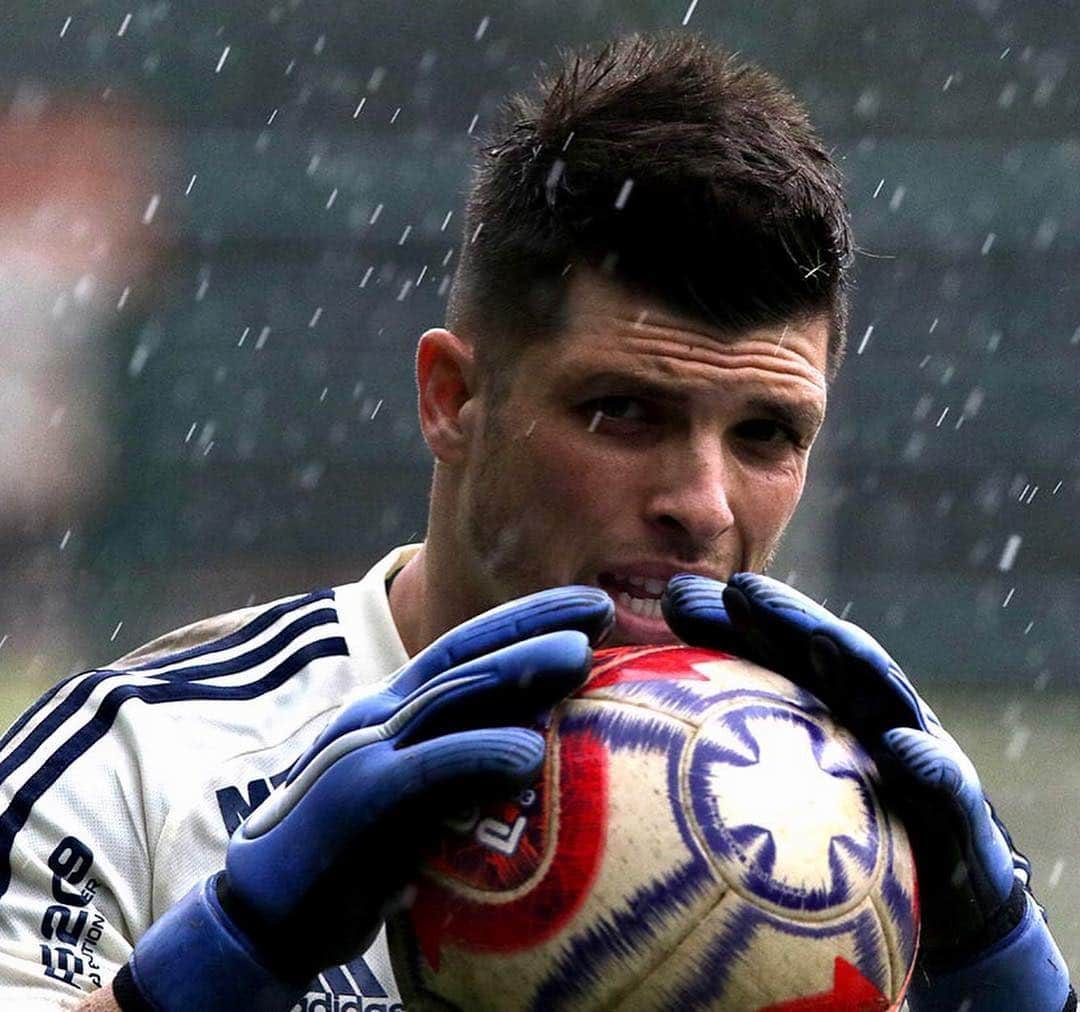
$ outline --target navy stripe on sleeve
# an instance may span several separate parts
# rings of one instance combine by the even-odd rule
[[[129,699],[138,699],[148,704],[178,701],[205,700],[249,700],[274,690],[317,658],[348,655],[348,647],[343,637],[327,637],[299,649],[258,680],[240,685],[221,686],[189,680],[118,685],[106,694],[93,717],[69,737],[19,789],[0,818],[0,897],[7,891],[11,877],[10,857],[15,837],[25,824],[36,801],[56,782],[66,769],[109,731],[121,706]]]
[[[146,671],[178,663],[193,657],[231,648],[243,644],[256,636],[288,612],[299,609],[317,600],[334,598],[334,589],[325,589],[282,602],[269,608],[232,634],[131,668],[121,670]],[[0,740],[0,753],[32,718],[52,701],[60,691],[74,680],[96,673],[97,668],[73,674],[59,681],[47,691],[15,721]],[[116,674],[118,670],[112,669],[109,673]]]
[[[210,653],[230,649],[254,638],[288,612],[297,610],[318,600],[334,600],[334,589],[324,589],[274,605],[258,615],[250,622],[233,633],[219,639],[125,669],[135,671],[147,671],[168,666]]]
[[[336,623],[336,611],[331,608],[323,608],[299,617],[265,643],[254,649],[223,661],[204,665],[197,665],[174,672],[151,672],[147,676],[166,679],[171,682],[196,682],[242,672],[270,659],[290,642],[309,629],[319,625]],[[0,763],[0,782],[5,780],[30,758],[45,741],[82,707],[99,684],[107,679],[128,673],[122,670],[103,669],[86,675],[81,683],[35,727],[33,731]]]

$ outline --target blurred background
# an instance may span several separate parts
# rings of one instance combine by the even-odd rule
[[[859,247],[848,361],[835,386],[805,501],[773,572],[875,633],[905,665],[972,756],[1019,842],[1036,861],[1035,884],[1073,969],[1080,972],[1080,636],[1075,618],[1080,608],[1080,33],[1076,8],[1050,0],[764,0],[755,4],[697,0],[426,0],[255,0],[201,4],[37,0],[3,5],[0,39],[0,724],[66,672],[105,663],[156,634],[214,612],[356,577],[393,545],[423,537],[430,461],[416,424],[411,359],[417,335],[443,318],[474,137],[489,123],[502,96],[525,86],[556,49],[635,29],[687,27],[714,37],[779,74],[803,99],[846,172]]]

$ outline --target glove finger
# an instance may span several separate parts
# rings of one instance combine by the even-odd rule
[[[887,654],[879,650],[869,654],[852,651],[852,641],[841,627],[829,627],[813,634],[807,639],[813,678],[807,680],[806,687],[831,709],[835,717],[872,753],[878,746],[884,733],[894,727],[929,729],[922,715],[921,700],[904,675]]]
[[[379,822],[431,782],[438,786],[462,771],[470,760],[481,777],[488,770],[495,782],[526,780],[542,761],[543,739],[538,733],[520,728],[485,728],[452,734],[398,750],[380,734],[372,738],[372,728],[360,728],[329,743],[299,771],[294,768],[286,782],[246,819],[238,833],[246,841],[258,840],[296,813],[296,817],[319,820],[318,812],[336,812],[335,825],[341,822],[342,832],[357,832]],[[422,744],[438,744],[446,752],[448,765],[445,771],[431,771],[429,755],[442,755],[421,748]],[[476,747],[470,752],[467,746],[471,741]],[[356,799],[362,798],[363,804],[356,808]]]
[[[381,690],[361,697],[350,703],[301,755],[290,772],[288,781],[292,781],[328,743],[359,728],[382,724],[401,706],[402,701],[425,683],[458,664],[489,653],[523,639],[556,630],[578,630],[593,644],[600,641],[614,622],[614,603],[606,593],[594,587],[571,586],[545,590],[498,607],[446,633],[399,670]],[[576,685],[566,689],[563,695],[573,691]]]
[[[920,873],[928,885],[934,881],[948,882],[952,891],[968,890],[982,912],[994,911],[1011,893],[1014,876],[1012,851],[992,815],[973,764],[955,743],[915,729],[895,728],[882,736],[883,762],[878,763],[903,811],[908,814],[907,824],[915,844]]]
[[[669,581],[661,600],[662,611],[669,626],[678,638],[689,645],[732,653],[741,653],[739,639],[726,609],[723,598],[725,583],[693,574],[678,574]]]
[[[386,725],[387,736],[393,736],[402,745],[470,728],[536,723],[556,704],[582,686],[587,679],[592,660],[592,651],[585,635],[575,631],[558,631],[519,642],[452,668],[416,689]]]
[[[737,573],[730,580],[724,598],[731,620],[741,638],[751,645],[757,659],[818,696],[867,747],[874,748],[885,729],[896,725],[927,729],[922,702],[904,674],[880,644],[859,627],[842,620],[791,587],[757,574]]]
[[[575,585],[544,590],[496,607],[447,632],[419,654],[392,679],[391,686],[399,696],[406,696],[429,679],[454,666],[527,638],[558,630],[576,630],[585,634],[593,645],[599,644],[614,622],[614,605],[609,595],[595,587]]]
[[[731,621],[738,635],[755,652],[755,658],[794,678],[787,668],[809,671],[808,636],[822,624],[840,622],[836,617],[806,596],[785,584],[759,574],[741,572],[732,575],[724,594],[724,601]]]
[[[896,767],[908,781],[909,787],[919,795],[930,793],[954,806],[967,807],[962,797],[968,777],[975,778],[974,783],[978,782],[970,762],[962,763],[962,755],[944,747],[942,743],[927,733],[908,728],[894,728],[883,735],[882,743],[896,762]]]
[[[535,731],[514,727],[461,731],[411,745],[395,753],[394,773],[387,781],[404,814],[413,811],[434,822],[466,803],[483,800],[530,785],[539,777],[545,753],[544,738]]]
[[[404,700],[389,690],[356,701],[339,714],[295,763],[284,782],[289,786],[314,762],[320,769],[349,750],[390,738],[404,743],[468,728],[535,723],[545,711],[580,687],[587,678],[593,655],[585,633],[561,630],[518,642],[452,668],[417,686]]]

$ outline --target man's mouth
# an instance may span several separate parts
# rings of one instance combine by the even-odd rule
[[[660,600],[666,585],[666,580],[630,575],[622,575],[610,573],[600,573],[598,580],[600,587],[610,594],[617,605],[642,618],[663,622]]]
[[[615,572],[601,572],[597,579],[598,585],[612,597],[615,607],[615,625],[602,645],[611,646],[638,644],[673,644],[679,642],[666,623],[661,610],[661,599],[667,583],[667,578]]]

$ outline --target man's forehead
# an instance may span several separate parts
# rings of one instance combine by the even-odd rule
[[[651,358],[653,367],[661,372],[677,368],[680,360],[696,360],[724,365],[738,358],[753,359],[784,372],[807,372],[806,378],[816,384],[819,374],[823,387],[828,355],[830,321],[826,315],[732,332],[680,313],[656,300],[590,272],[574,277],[568,295],[563,334],[569,341],[581,340],[600,351],[625,354],[643,361]]]

